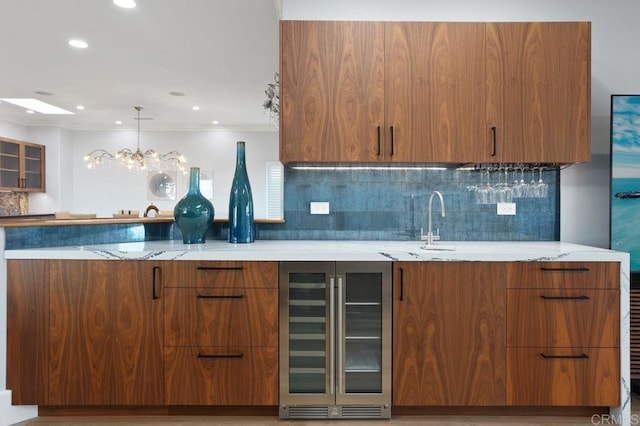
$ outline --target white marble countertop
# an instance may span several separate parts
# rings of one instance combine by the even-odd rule
[[[249,244],[230,244],[224,241],[212,241],[201,244],[187,245],[178,240],[129,243],[57,247],[15,250],[5,250],[4,259],[64,259],[161,260],[206,260],[271,261],[551,261],[555,260],[572,261],[628,261],[628,254],[594,247],[562,242],[495,242],[491,241],[437,242],[434,250],[423,250],[424,243],[417,241],[344,241],[262,240]]]

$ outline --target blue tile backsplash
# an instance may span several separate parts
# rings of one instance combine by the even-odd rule
[[[257,239],[324,240],[417,240],[423,227],[426,233],[429,195],[435,190],[441,191],[445,201],[445,217],[441,218],[439,201],[434,197],[432,219],[434,232],[438,228],[443,241],[478,240],[559,240],[559,171],[551,170],[543,172],[543,180],[549,185],[549,195],[544,198],[515,198],[517,214],[513,216],[498,216],[495,204],[477,204],[467,188],[480,183],[480,173],[470,170],[439,170],[384,168],[362,169],[358,167],[303,169],[285,167],[284,202],[285,224],[261,224],[257,226]],[[183,239],[179,230],[173,223],[148,224],[80,225],[6,228],[6,249],[95,244],[152,240]],[[330,215],[310,215],[309,210],[311,201],[330,202]],[[226,224],[215,223],[209,230],[207,240],[228,238]],[[491,182],[498,181],[495,173]]]
[[[480,173],[472,170],[440,170],[380,168],[361,170],[356,168],[316,169],[297,170],[286,166],[284,197],[285,225],[261,225],[259,237],[263,239],[329,239],[352,240],[418,240],[421,228],[427,231],[428,201],[433,190],[441,191],[445,201],[445,218],[441,217],[438,198],[433,200],[432,217],[433,229],[439,228],[442,240],[559,240],[559,173],[556,169],[543,172],[543,180],[549,185],[549,195],[544,198],[520,198],[515,200],[517,212],[516,216],[497,216],[495,204],[480,205],[476,203],[472,193],[467,188],[480,183]],[[330,215],[310,215],[309,210],[311,201],[325,201],[330,203]],[[491,178],[493,184],[499,179],[495,172]]]

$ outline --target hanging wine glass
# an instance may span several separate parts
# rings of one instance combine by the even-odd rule
[[[544,183],[542,177],[543,168],[541,166],[539,169],[539,179],[537,184],[536,185],[536,189],[537,197],[542,198],[544,198],[548,196],[548,184]]]

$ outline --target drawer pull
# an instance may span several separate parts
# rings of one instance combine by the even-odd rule
[[[199,299],[240,299],[244,297],[244,295],[243,294],[225,295],[206,295],[198,294],[197,297]]]
[[[243,353],[233,354],[206,354],[198,353],[197,358],[213,359],[218,358],[234,358],[236,359],[243,358]]]
[[[545,300],[590,300],[589,296],[583,296],[585,295],[577,296],[549,296],[541,295],[540,297]]]
[[[541,267],[541,270],[547,272],[587,272],[591,269],[585,267],[571,268],[563,268],[561,267],[557,268]]]
[[[543,353],[541,353],[541,356],[546,359],[589,359],[589,357],[587,354],[583,353],[579,355],[551,355]]]
[[[211,271],[230,270],[241,270],[244,268],[241,266],[221,267],[208,267],[198,266],[196,269],[200,271]]]

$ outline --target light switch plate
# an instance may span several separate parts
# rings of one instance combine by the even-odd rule
[[[328,202],[310,202],[310,214],[315,215],[328,215],[330,212],[330,203]]]
[[[497,203],[497,215],[516,215],[516,204],[514,203]]]

